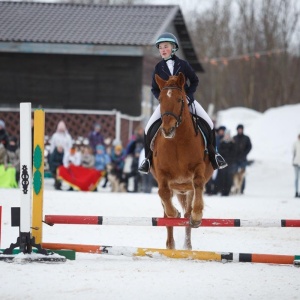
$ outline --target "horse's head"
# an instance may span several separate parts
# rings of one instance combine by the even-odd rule
[[[160,89],[160,94],[159,98],[161,115],[162,123],[162,132],[165,138],[173,138],[175,135],[176,128],[181,124],[184,107],[187,106],[185,91],[184,90],[185,78],[183,74],[179,72],[179,76],[172,76],[166,81],[161,78],[157,75],[155,75],[155,79]]]

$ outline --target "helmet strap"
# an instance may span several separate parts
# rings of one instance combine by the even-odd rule
[[[170,60],[175,60],[174,54],[173,54],[167,58],[164,59],[166,62]]]
[[[175,48],[172,48],[171,55],[167,58],[163,59],[166,61],[170,60],[174,60],[174,58],[175,52],[179,49]]]

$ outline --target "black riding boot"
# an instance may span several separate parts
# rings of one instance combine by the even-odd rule
[[[61,181],[55,178],[55,181],[54,186],[56,190],[61,190],[62,183],[61,182]]]
[[[208,146],[207,144],[209,158],[214,170],[218,169],[222,169],[228,166],[228,165],[225,160],[216,150],[216,144],[215,129],[213,129],[212,131],[211,129],[211,134],[210,141],[208,141]]]
[[[151,151],[149,143],[147,143],[147,137],[148,136],[144,135],[144,142],[145,158],[142,162],[138,169],[139,173],[146,174],[148,174],[150,170],[152,159],[152,151]]]

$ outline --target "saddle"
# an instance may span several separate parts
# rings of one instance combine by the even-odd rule
[[[213,142],[212,131],[208,123],[202,118],[196,115],[191,113],[191,117],[192,117],[194,122],[194,126],[196,134],[201,133],[204,139],[205,144],[205,148],[206,150],[208,144]],[[155,139],[155,138],[162,123],[162,119],[159,119],[153,123],[149,129],[145,140],[147,146],[153,151],[153,147]]]

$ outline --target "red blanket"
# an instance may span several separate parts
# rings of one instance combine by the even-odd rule
[[[84,191],[92,191],[96,189],[98,184],[100,180],[103,175],[103,172],[97,170],[92,168],[86,168],[81,166],[77,166],[71,165],[67,168],[61,165],[57,170],[57,175],[59,180],[60,179],[67,183],[72,187],[77,190]]]

